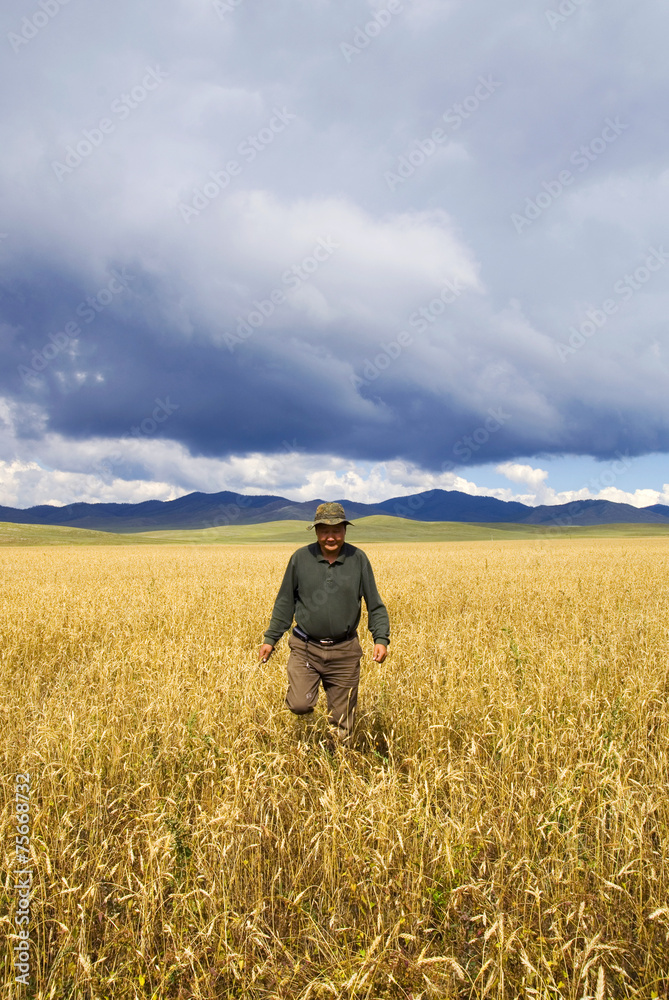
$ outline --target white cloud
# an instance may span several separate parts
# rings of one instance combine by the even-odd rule
[[[113,479],[106,483],[94,474],[70,472],[56,469],[46,469],[36,462],[0,461],[0,504],[4,506],[23,508],[44,504],[61,506],[76,502],[103,503],[138,503],[150,499],[165,500],[173,499],[185,493],[168,484],[144,479],[131,481]]]
[[[267,297],[273,288],[293,287],[281,280],[285,270],[300,269],[304,258],[311,255],[319,240],[333,247],[314,273],[299,288],[319,291],[318,312],[325,318],[365,327],[396,323],[449,279],[459,284],[462,290],[482,291],[478,265],[470,248],[457,236],[450,216],[442,210],[395,213],[376,218],[346,198],[316,198],[282,201],[266,190],[245,191],[209,208],[213,225],[193,233],[181,265],[191,287],[200,289],[218,315],[234,288],[238,309],[251,309],[253,299]],[[216,297],[206,295],[224,269],[227,278]],[[191,257],[192,240],[212,252]],[[292,297],[290,304],[300,312],[304,294]],[[321,323],[317,321],[314,332],[317,338]]]
[[[560,503],[554,490],[545,484],[549,474],[547,470],[533,467],[527,464],[511,462],[505,462],[496,466],[496,470],[512,482],[524,484],[528,487],[529,492],[521,497],[515,497],[522,502],[532,505]]]
[[[669,505],[669,484],[665,483],[661,491],[649,489],[636,489],[633,493],[624,491],[614,487],[609,487],[600,491],[597,498],[619,503],[626,503],[636,507],[641,508],[658,504]]]
[[[613,486],[598,487],[597,479],[578,490],[556,491],[546,484],[547,472],[524,463],[502,463],[495,469],[511,481],[528,487],[521,492],[477,483],[459,472],[433,473],[407,461],[354,462],[332,454],[307,455],[294,449],[294,443],[284,441],[284,450],[276,454],[251,453],[223,459],[193,456],[180,443],[148,436],[123,440],[91,439],[72,441],[52,433],[23,447],[32,454],[28,461],[10,457],[17,442],[6,432],[0,439],[0,505],[23,508],[44,503],[63,505],[78,501],[134,503],[149,499],[169,500],[196,491],[213,493],[225,490],[251,495],[271,494],[302,501],[317,499],[346,499],[357,502],[372,503],[434,489],[454,490],[474,496],[492,496],[505,501],[519,501],[530,506],[562,504],[579,499],[605,499],[640,507],[660,503],[669,505],[669,483],[662,490],[640,489],[630,493]],[[606,471],[599,478],[606,483]]]
[[[501,473],[507,478],[514,482],[525,483],[539,490],[548,476],[548,470],[536,469],[528,465],[510,462],[506,462],[496,466],[496,471]]]

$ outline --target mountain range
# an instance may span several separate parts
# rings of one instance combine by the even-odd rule
[[[195,492],[171,501],[150,500],[138,503],[76,503],[65,506],[42,505],[24,509],[0,506],[0,521],[19,524],[58,525],[121,533],[142,532],[156,530],[185,530],[286,520],[311,521],[321,499],[299,502],[276,496],[250,496],[224,491],[211,494]],[[669,506],[657,504],[642,508],[604,500],[579,500],[560,505],[544,505],[533,507],[514,501],[508,502],[485,496],[474,496],[460,492],[435,489],[409,496],[397,497],[373,505],[341,499],[350,520],[371,515],[388,515],[422,521],[443,521],[493,524],[510,523],[566,527],[589,526],[619,523],[640,523],[669,525]]]

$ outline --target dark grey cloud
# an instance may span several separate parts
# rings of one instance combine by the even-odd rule
[[[75,441],[125,438],[165,400],[173,407],[152,434],[183,444],[193,456],[219,457],[280,451],[290,439],[304,452],[373,461],[400,458],[434,471],[476,449],[486,461],[568,453],[601,457],[669,450],[669,405],[667,401],[667,140],[663,97],[668,82],[664,46],[669,15],[659,0],[633,10],[621,2],[582,4],[561,21],[546,15],[559,6],[406,0],[391,7],[385,2],[241,2],[229,10],[208,0],[171,0],[156,7],[71,0],[51,16],[11,0],[1,15],[6,51],[0,82],[11,98],[0,128],[0,219],[2,396],[34,416],[17,425],[18,441],[53,434]]]

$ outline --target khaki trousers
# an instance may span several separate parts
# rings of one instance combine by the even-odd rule
[[[344,740],[348,739],[353,728],[357,703],[362,648],[357,636],[331,647],[324,647],[298,639],[291,634],[288,638],[290,654],[287,664],[288,688],[285,703],[293,713],[300,715],[312,712],[318,699],[319,686],[322,682],[326,696],[329,720],[339,737]]]

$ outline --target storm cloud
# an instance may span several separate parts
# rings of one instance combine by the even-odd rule
[[[655,0],[633,9],[621,1],[541,4],[421,0],[167,0],[159,5],[49,0],[28,4],[7,0],[0,27],[6,46],[0,77],[7,102],[2,122],[0,226],[0,390],[5,406],[3,462],[40,462],[69,473],[160,483],[163,493],[207,487],[211,480],[193,478],[194,462],[241,463],[249,456],[297,456],[301,462],[332,454],[352,466],[399,462],[428,476],[459,475],[471,462],[513,463],[528,456],[584,455],[604,461],[669,450],[667,359],[669,169],[666,165],[666,6]],[[146,446],[171,458],[160,473],[150,467]]]

